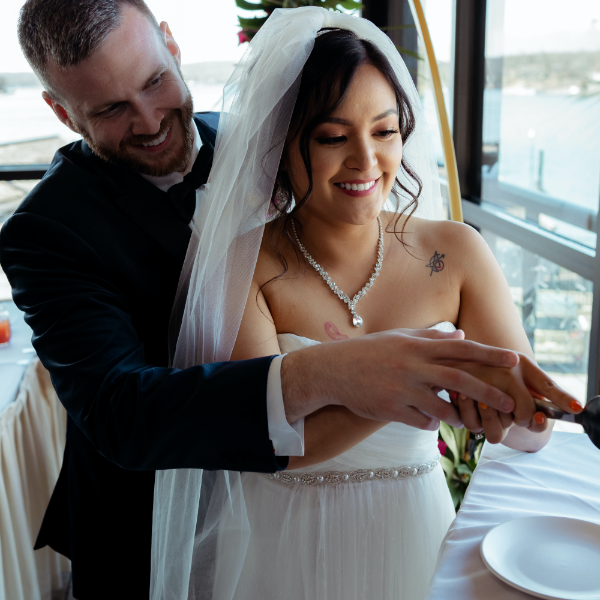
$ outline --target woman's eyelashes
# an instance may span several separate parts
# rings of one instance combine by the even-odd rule
[[[388,138],[395,134],[399,132],[397,129],[393,129],[392,128],[377,132],[376,135],[382,138]]]
[[[319,144],[324,145],[332,145],[339,144],[347,140],[346,136],[331,136],[329,137],[316,137],[315,139]]]
[[[344,142],[348,139],[347,136],[323,136],[315,137],[315,141],[321,145],[338,145]],[[373,136],[379,139],[387,139],[398,133],[398,129],[390,128],[389,129],[381,130],[374,133],[373,132]]]

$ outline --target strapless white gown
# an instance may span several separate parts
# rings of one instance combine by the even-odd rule
[[[455,516],[453,505],[438,458],[437,431],[424,431],[399,423],[391,423],[340,456],[309,468],[282,472],[277,480],[261,474],[247,473],[242,474],[243,488],[251,530],[249,546],[234,600],[420,600],[425,598],[442,540]],[[319,342],[291,334],[279,334],[281,351],[287,353]],[[226,552],[218,551],[217,558],[221,572],[227,572]],[[450,323],[441,323],[434,328],[450,331],[455,329]]]

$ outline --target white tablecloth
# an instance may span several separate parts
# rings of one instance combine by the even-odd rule
[[[585,434],[554,432],[547,446],[538,453],[524,453],[498,445],[485,444],[480,461],[467,492],[463,504],[442,545],[428,600],[531,600],[532,596],[517,590],[501,581],[487,569],[480,556],[480,543],[486,533],[497,524],[519,517],[541,515],[564,516],[600,523],[600,450],[593,445]]]
[[[63,575],[70,570],[69,561],[48,547],[34,552],[33,547],[47,505],[57,480],[61,465],[65,439],[66,414],[55,393],[48,373],[36,358],[29,364],[20,382],[17,397],[0,412],[0,600],[50,600],[64,585]]]

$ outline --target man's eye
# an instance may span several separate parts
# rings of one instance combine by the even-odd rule
[[[159,76],[153,80],[149,83],[149,87],[157,85],[161,80],[161,76]]]
[[[324,145],[333,145],[341,143],[345,141],[346,140],[346,136],[334,136],[332,137],[324,137],[316,138],[316,140],[319,144]]]
[[[122,104],[123,103],[117,103],[110,106],[104,110],[99,113],[100,116],[110,116],[114,114],[121,108]]]

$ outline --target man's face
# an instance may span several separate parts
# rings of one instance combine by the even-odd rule
[[[49,72],[52,82],[64,100],[53,100],[45,93],[44,98],[65,125],[81,134],[95,153],[107,161],[140,173],[155,176],[164,176],[176,171],[184,171],[189,162],[193,144],[192,121],[193,109],[191,95],[179,72],[180,53],[165,22],[160,25],[167,45],[161,40],[153,25],[133,7],[124,6],[119,27],[112,31],[92,56],[75,67],[63,70],[51,64]]]

